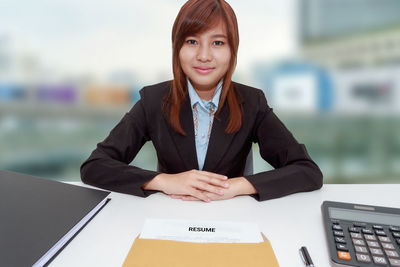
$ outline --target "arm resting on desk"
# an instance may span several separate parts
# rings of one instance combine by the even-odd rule
[[[268,105],[265,97],[262,91],[259,91],[259,106],[253,134],[253,141],[258,143],[261,157],[275,169],[273,170],[245,176],[248,180],[256,189],[259,194],[255,196],[260,200],[266,200],[280,197],[297,192],[313,191],[322,187],[323,182],[322,173],[317,165],[310,157],[304,145],[298,143],[291,133],[279,119]]]
[[[130,165],[129,165],[142,147],[145,142],[149,140],[142,101],[138,101],[134,106],[113,129],[105,140],[99,143],[88,159],[81,165],[81,178],[84,183],[112,191],[145,197],[156,191],[143,190],[141,186],[155,177],[160,172],[146,170]]]

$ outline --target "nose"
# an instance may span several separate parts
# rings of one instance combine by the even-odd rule
[[[204,45],[200,45],[199,50],[198,48],[197,59],[198,60],[202,62],[206,62],[211,60],[212,59],[212,55],[211,48],[208,46]]]

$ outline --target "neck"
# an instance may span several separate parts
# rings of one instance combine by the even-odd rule
[[[216,88],[212,88],[214,89],[206,90],[201,90],[195,89],[195,90],[201,99],[208,101],[210,101],[212,98],[214,94]]]

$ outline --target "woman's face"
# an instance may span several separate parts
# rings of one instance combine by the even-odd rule
[[[179,53],[179,57],[183,72],[187,75],[195,89],[201,91],[214,90],[219,81],[226,73],[229,67],[231,56],[230,45],[229,47],[225,26],[223,22],[220,23],[206,31],[186,38],[182,47]]]

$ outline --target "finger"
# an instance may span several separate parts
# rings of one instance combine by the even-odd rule
[[[186,196],[182,197],[182,200],[185,201],[203,201],[200,199],[196,198],[192,196]]]
[[[225,199],[225,197],[223,196],[212,193],[206,192],[208,193],[205,193],[208,198],[212,201]]]
[[[193,188],[190,193],[190,196],[192,196],[206,202],[210,202],[211,200],[202,192],[194,188]]]
[[[225,188],[229,188],[230,184],[225,180],[215,179],[217,178],[211,178],[207,176],[199,176],[198,179],[206,183],[220,187]]]
[[[201,190],[212,193],[220,195],[224,195],[224,190],[221,189],[221,188],[211,185],[207,183],[201,182],[197,182],[199,183],[196,183],[195,187]]]
[[[169,196],[174,199],[180,199],[184,196],[182,195],[170,194]]]
[[[207,183],[219,186],[219,187],[228,188],[230,184],[225,180],[229,179],[225,176],[209,172],[205,171],[198,171],[196,174],[196,178],[197,178]],[[222,180],[221,177],[224,177]]]
[[[207,176],[211,178],[213,178],[221,180],[227,180],[228,178],[227,176],[223,175],[210,172],[206,171],[199,171],[199,173],[200,173]]]

